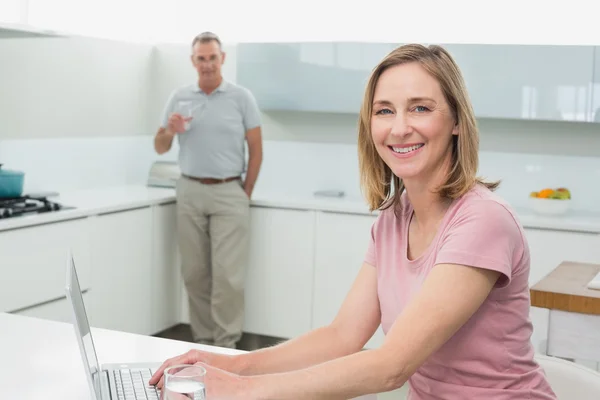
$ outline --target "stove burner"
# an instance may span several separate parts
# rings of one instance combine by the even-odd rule
[[[14,217],[32,213],[40,213],[57,211],[63,208],[63,206],[57,203],[49,201],[46,197],[42,197],[22,196],[24,197],[0,199],[0,219]]]

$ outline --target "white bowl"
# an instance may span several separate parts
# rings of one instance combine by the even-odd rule
[[[548,215],[561,215],[566,213],[570,208],[571,204],[571,200],[550,199],[542,198],[529,198],[530,206],[533,211],[539,214]]]

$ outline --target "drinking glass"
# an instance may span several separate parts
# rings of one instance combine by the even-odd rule
[[[196,365],[183,364],[173,366],[165,369],[164,374],[165,383],[162,392],[163,400],[206,400],[205,381],[206,369]]]
[[[185,118],[188,118],[193,117],[194,108],[193,107],[193,102],[189,100],[181,100],[183,101],[178,101],[176,111],[180,114]],[[186,121],[184,127],[185,131],[189,130],[191,121]]]

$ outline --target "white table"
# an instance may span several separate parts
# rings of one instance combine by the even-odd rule
[[[0,312],[0,399],[35,400],[83,400],[90,399],[89,391],[82,361],[73,325],[65,323],[10,314]],[[239,354],[243,351],[114,331],[92,328],[92,333],[99,364],[126,362],[160,362],[194,348],[225,354]],[[362,400],[373,400],[378,396],[362,396]]]
[[[77,342],[73,325],[64,323],[4,313],[0,313],[0,399],[37,400],[85,400],[90,398],[84,367]],[[160,362],[194,348],[229,354],[241,353],[240,351],[153,337],[100,329],[92,328],[92,334],[99,363],[128,362]]]

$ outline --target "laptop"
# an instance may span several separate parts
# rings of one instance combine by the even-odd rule
[[[67,262],[67,275],[66,294],[72,306],[74,319],[74,327],[90,390],[91,400],[160,400],[160,390],[148,384],[151,375],[160,367],[161,363],[136,363],[99,365],[82,295],[73,257],[70,251]]]

